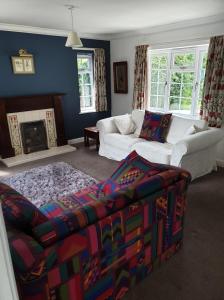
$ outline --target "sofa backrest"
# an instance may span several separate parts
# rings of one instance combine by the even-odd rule
[[[181,140],[191,126],[195,125],[200,129],[206,129],[207,126],[208,128],[207,122],[203,120],[198,120],[187,118],[182,117],[174,115],[172,115],[171,119],[171,123],[169,129],[166,140],[168,143],[175,144]],[[134,133],[135,136],[139,137],[144,119],[145,111],[146,110],[133,110],[131,115],[134,122],[136,126],[136,129]]]
[[[200,129],[205,129],[207,125],[207,122],[203,120],[198,120],[181,117],[174,115],[173,115],[171,119],[171,122],[167,136],[167,139],[166,139],[168,143],[175,144],[181,140],[184,136],[189,128],[194,125],[195,125]]]

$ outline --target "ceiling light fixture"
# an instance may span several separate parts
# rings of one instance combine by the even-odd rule
[[[83,47],[83,45],[76,31],[74,31],[74,27],[73,12],[74,8],[76,8],[75,6],[71,5],[65,5],[67,6],[71,13],[72,30],[73,31],[69,32],[65,46],[67,47],[71,47],[73,49],[79,47]]]

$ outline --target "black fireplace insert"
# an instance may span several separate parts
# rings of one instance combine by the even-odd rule
[[[41,121],[25,122],[20,124],[22,141],[23,146],[23,150],[25,154],[48,149],[47,137],[45,125],[45,121],[43,120],[39,120]]]

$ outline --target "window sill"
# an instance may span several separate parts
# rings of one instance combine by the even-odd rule
[[[168,113],[172,113],[172,114],[180,117],[185,118],[191,119],[198,120],[200,119],[200,115],[198,114],[199,115],[195,115],[184,113],[183,113],[176,111],[178,112],[172,111],[166,111],[161,109],[149,108],[148,109],[149,111],[161,113],[167,114]]]
[[[91,110],[87,111],[82,111],[78,113],[81,115],[83,114],[96,113],[96,110]]]

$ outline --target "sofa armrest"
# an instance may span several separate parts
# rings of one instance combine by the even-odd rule
[[[222,139],[224,135],[224,131],[222,129],[210,128],[208,130],[191,135],[188,136],[179,141],[178,143],[174,145],[171,160],[171,164],[175,166],[179,166],[182,158],[185,155],[200,151],[207,148],[211,147],[215,145]]]
[[[45,259],[44,248],[35,240],[30,236],[21,231],[15,229],[10,227],[11,228],[7,228],[7,234],[9,242],[9,246],[11,254],[13,264],[16,276],[23,280],[29,281],[32,277],[38,271],[38,276],[42,276],[45,270],[44,265]]]
[[[98,121],[96,125],[100,132],[100,134],[113,133],[117,133],[118,131],[118,130],[114,122],[114,117],[109,117],[111,118],[106,118]]]

